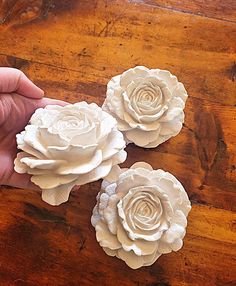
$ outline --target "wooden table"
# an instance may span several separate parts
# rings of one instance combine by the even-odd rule
[[[72,103],[84,100],[101,105],[105,97],[106,85],[111,77],[133,66],[142,65],[153,68],[168,69],[184,83],[189,94],[187,102],[185,124],[180,134],[155,149],[147,150],[132,146],[127,147],[128,159],[123,166],[129,166],[137,160],[146,161],[156,168],[162,168],[172,173],[183,183],[193,204],[183,248],[178,252],[163,256],[152,266],[134,270],[128,268],[123,261],[105,255],[96,241],[94,229],[89,222],[96,195],[99,190],[100,182],[92,183],[71,194],[69,202],[58,207],[52,207],[41,201],[40,193],[6,187],[0,188],[0,285],[34,286],[111,285],[146,285],[150,286],[189,285],[212,285],[223,286],[236,285],[236,107],[236,0],[170,0],[116,1],[106,0],[12,1],[1,1],[0,52],[0,65],[16,67],[22,70],[39,86],[45,90],[47,96],[68,101]]]

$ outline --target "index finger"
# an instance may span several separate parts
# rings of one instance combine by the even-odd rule
[[[0,67],[0,93],[10,93],[14,92],[26,97],[35,99],[39,99],[43,97],[44,96],[44,92],[31,81],[29,80],[23,72],[17,69],[4,67]]]

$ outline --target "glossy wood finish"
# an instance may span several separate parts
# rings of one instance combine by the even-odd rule
[[[153,150],[145,150],[131,145],[127,147],[128,159],[123,166],[129,166],[137,160],[144,160],[152,164],[154,168],[162,168],[171,172],[183,183],[193,204],[183,250],[162,257],[152,266],[133,271],[120,260],[106,256],[96,242],[94,230],[90,224],[91,213],[99,187],[99,182],[84,186],[77,192],[72,193],[69,202],[58,207],[48,206],[40,200],[40,194],[36,192],[3,187],[0,190],[0,285],[117,285],[118,281],[122,285],[235,285],[236,281],[236,128],[236,12],[235,1],[203,1],[199,0],[183,1],[174,0],[170,1],[154,0],[134,1],[68,1],[12,1],[1,1],[0,52],[0,65],[20,68],[46,92],[47,96],[73,102],[84,100],[97,103],[101,105],[104,99],[108,80],[113,76],[135,65],[143,65],[171,70],[184,83],[189,93],[186,109],[186,118],[184,128],[179,135]]]

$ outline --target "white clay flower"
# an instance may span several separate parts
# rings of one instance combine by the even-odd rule
[[[84,101],[73,105],[62,106],[48,106],[44,109],[38,109],[33,115],[30,120],[30,125],[26,126],[25,130],[17,135],[17,145],[23,152],[18,153],[15,163],[15,170],[19,173],[27,173],[32,175],[31,181],[37,185],[42,189],[42,196],[43,200],[52,205],[58,205],[68,200],[69,194],[74,185],[81,185],[95,181],[108,175],[113,166],[125,161],[126,157],[126,152],[124,151],[125,143],[122,133],[117,130],[117,123],[115,119],[95,104],[88,104]]]
[[[134,164],[129,170],[114,168],[112,173],[103,181],[101,190],[97,197],[97,203],[93,211],[91,221],[96,231],[96,237],[100,245],[108,255],[117,257],[125,261],[128,266],[134,269],[153,264],[158,258],[162,254],[168,253],[172,251],[177,251],[183,246],[183,238],[186,232],[187,220],[186,218],[191,208],[190,202],[186,193],[180,182],[171,174],[162,170],[153,170],[149,164],[142,162]]]
[[[103,105],[103,109],[113,115],[118,120],[118,129],[123,132],[126,138],[127,142],[132,142],[139,146],[147,148],[153,148],[164,142],[173,136],[177,135],[181,130],[184,119],[184,114],[183,110],[185,106],[185,102],[188,96],[186,91],[182,83],[178,82],[177,78],[168,71],[157,69],[149,69],[142,66],[138,66],[124,72],[123,74],[113,77],[108,84],[107,89],[107,96]]]

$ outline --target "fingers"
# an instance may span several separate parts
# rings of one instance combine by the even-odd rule
[[[14,169],[14,165],[13,160],[14,162],[14,157],[16,156],[14,152],[12,153],[5,151],[1,151],[0,149],[0,163],[1,161],[0,170],[0,185],[7,185],[26,189],[39,190],[39,187],[38,187],[30,181],[30,175],[26,174],[20,174],[15,172]]]
[[[39,108],[43,108],[47,106],[48,105],[55,105],[64,106],[70,104],[64,101],[58,100],[47,98],[43,98],[39,100],[32,100],[30,101],[33,106],[32,110],[30,114],[31,116],[35,110]],[[29,104],[29,100],[24,101],[27,103],[28,103],[27,105],[28,109],[29,107],[31,108]]]
[[[0,93],[10,93],[14,92],[19,94],[25,97],[36,99],[40,99],[44,96],[44,92],[31,81],[28,79],[24,73],[17,69],[11,68],[0,67]]]
[[[56,105],[65,106],[69,104],[69,103],[64,101],[53,99],[48,98],[44,98],[40,100],[40,105],[41,103],[43,108],[44,107],[47,105]]]
[[[7,185],[19,188],[31,190],[40,190],[40,188],[38,186],[31,182],[30,177],[31,179],[31,176],[27,174],[19,174],[14,171],[9,179],[7,183]]]

